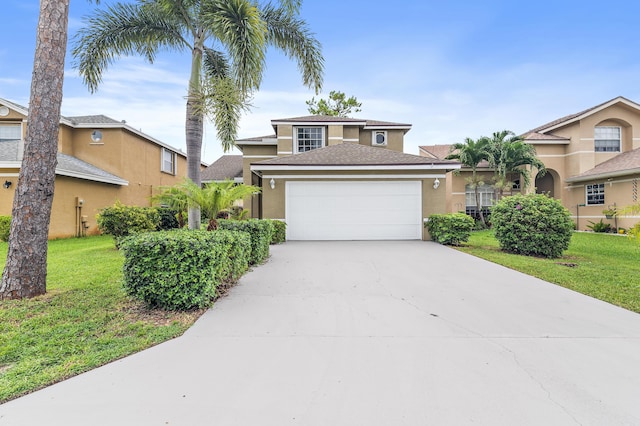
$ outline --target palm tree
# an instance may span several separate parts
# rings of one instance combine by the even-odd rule
[[[231,180],[220,182],[214,182],[208,183],[203,186],[199,185],[186,178],[182,184],[172,187],[164,188],[163,193],[153,198],[157,200],[163,200],[170,205],[184,205],[185,199],[189,206],[197,206],[208,221],[208,230],[215,230],[218,228],[217,219],[220,213],[229,213],[235,202],[249,196],[254,195],[260,192],[260,187],[241,184],[237,184]],[[189,228],[196,229],[200,228],[200,218],[199,217],[195,226]],[[175,202],[169,199],[175,198]]]
[[[188,166],[187,176],[197,184],[201,183],[200,173],[204,115],[210,116],[216,127],[218,137],[226,151],[232,147],[236,138],[237,126],[241,113],[247,106],[251,93],[259,88],[263,72],[267,47],[273,46],[297,61],[305,85],[319,91],[322,85],[323,60],[319,43],[308,30],[306,22],[299,17],[300,0],[281,0],[278,7],[270,3],[260,4],[253,0],[138,0],[133,4],[117,3],[87,19],[87,26],[79,31],[72,52],[81,76],[91,92],[97,91],[103,73],[119,56],[137,54],[152,63],[160,50],[191,52],[191,67],[187,92],[185,129]],[[200,213],[192,207],[189,211],[190,229],[199,219]]]
[[[489,139],[485,137],[481,137],[477,141],[466,137],[464,142],[453,144],[450,149],[451,154],[446,157],[446,159],[452,159],[460,161],[463,165],[471,168],[472,176],[467,180],[470,186],[474,189],[476,204],[481,222],[486,226],[486,223],[482,209],[478,187],[484,185],[483,180],[477,176],[477,168],[480,162],[488,159],[489,153]]]
[[[185,225],[185,214],[188,212],[189,202],[186,192],[180,188],[175,186],[160,188],[160,193],[152,197],[152,202],[160,205],[161,206],[165,206],[172,210],[177,212],[176,217],[179,228],[183,228]]]
[[[498,132],[494,132],[489,141],[489,155],[488,159],[490,164],[494,169],[494,184],[501,199],[504,190],[512,187],[511,175],[516,174],[520,177],[521,187],[523,190],[527,188],[531,181],[530,172],[525,166],[529,166],[537,168],[542,175],[546,174],[546,169],[544,165],[536,156],[535,148],[531,145],[526,143],[522,138],[517,136],[513,132],[506,130]]]

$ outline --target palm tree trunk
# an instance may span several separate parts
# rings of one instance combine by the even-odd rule
[[[203,110],[200,104],[201,84],[202,54],[202,47],[196,44],[192,52],[192,65],[186,109],[186,122],[185,126],[186,132],[187,162],[187,177],[199,186],[201,185],[201,175],[200,171],[201,163],[201,154],[203,135]],[[188,218],[189,229],[199,229],[201,220],[200,213],[200,208],[196,206],[189,207]]]
[[[480,202],[480,198],[478,189],[478,185],[476,184],[474,188],[476,202],[476,206],[478,209],[480,219],[482,223],[486,226],[486,222],[483,214],[482,207]]]
[[[57,162],[57,149],[60,120],[65,53],[66,53],[69,0],[41,0],[30,97],[28,123],[23,158],[13,204],[8,254],[0,285],[0,300],[32,297],[46,292],[48,236],[54,191],[55,169]]]

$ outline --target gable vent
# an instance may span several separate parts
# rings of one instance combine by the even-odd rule
[[[375,146],[386,146],[387,144],[387,132],[385,131],[374,131],[372,134],[372,145]]]

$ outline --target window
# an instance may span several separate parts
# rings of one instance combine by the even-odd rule
[[[324,129],[321,127],[297,127],[296,130],[296,134],[297,152],[301,153],[309,151],[320,148],[324,145]]]
[[[172,174],[176,173],[175,161],[176,157],[175,153],[165,148],[162,148],[162,160],[161,171]]]
[[[17,140],[22,140],[22,126],[19,124],[0,124],[0,141]]]
[[[602,126],[602,127],[595,127],[595,152],[620,152],[621,144],[621,127]]]
[[[485,184],[485,185],[478,186],[479,197],[481,206],[485,207],[494,205],[495,201],[495,192],[493,187]],[[466,192],[466,207],[476,207],[476,203],[475,192],[474,188],[469,185],[466,185],[465,194]]]
[[[586,205],[603,205],[605,201],[604,195],[604,183],[596,184],[586,185]]]
[[[387,145],[387,132],[385,131],[376,131],[372,132],[372,145],[377,146],[383,146]]]

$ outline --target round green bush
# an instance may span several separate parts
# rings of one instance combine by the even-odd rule
[[[491,210],[492,225],[501,248],[505,251],[518,254],[554,258],[560,257],[569,246],[574,226],[570,216],[570,212],[557,200],[542,194],[531,194],[527,195],[516,195],[503,198]]]

